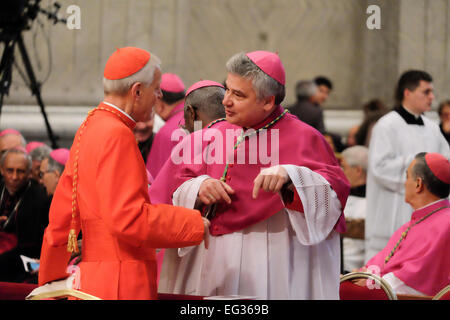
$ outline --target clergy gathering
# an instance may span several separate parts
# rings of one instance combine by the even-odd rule
[[[108,0],[88,1],[16,0],[0,4],[0,93],[0,300],[449,300],[450,296],[450,27],[450,0],[379,1],[339,0],[218,1],[192,0]],[[36,56],[46,57],[49,50],[49,80],[42,83],[44,75]],[[195,305],[184,304],[180,315],[200,313],[203,307],[198,301]],[[271,308],[263,303],[250,310],[263,314]],[[45,31],[54,38],[47,43],[42,37]],[[230,307],[227,312],[250,312]],[[218,313],[211,307],[208,316]]]

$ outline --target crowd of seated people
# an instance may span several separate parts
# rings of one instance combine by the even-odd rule
[[[64,164],[68,157],[69,150],[64,148],[53,150],[43,142],[32,141],[27,144],[25,139],[19,131],[12,129],[5,129],[0,134],[0,232],[0,281],[11,282],[24,282],[37,283],[37,273],[44,230],[48,224],[49,209],[51,202],[51,190],[56,186],[59,176],[64,168]],[[51,167],[49,163],[56,163]]]
[[[291,113],[312,126],[324,135],[335,153],[350,184],[351,190],[345,210],[347,230],[342,236],[342,271],[366,270],[370,265],[377,265],[383,276],[397,292],[421,295],[434,295],[448,283],[448,278],[436,277],[435,282],[422,283],[419,278],[420,272],[416,275],[411,270],[423,268],[438,275],[449,266],[442,259],[445,246],[434,241],[433,248],[424,248],[424,254],[411,253],[424,238],[413,234],[421,230],[423,237],[431,230],[442,232],[441,238],[445,239],[446,232],[441,230],[450,221],[441,218],[448,216],[448,187],[450,183],[448,162],[450,139],[450,104],[448,100],[441,103],[438,110],[440,121],[438,130],[432,129],[437,139],[446,139],[447,143],[439,150],[423,150],[422,154],[410,149],[409,158],[403,159],[402,183],[395,182],[406,203],[410,204],[412,208],[410,217],[392,230],[389,242],[376,254],[369,257],[365,254],[366,216],[367,207],[366,192],[369,170],[373,170],[370,164],[372,130],[381,118],[385,122],[393,113],[409,125],[418,126],[430,126],[421,112],[417,113],[415,108],[402,103],[391,110],[379,99],[373,99],[362,105],[363,117],[359,124],[349,129],[347,135],[343,137],[326,130],[323,119],[323,104],[329,97],[334,85],[325,77],[321,76],[311,80],[298,81],[296,88],[297,102],[287,108]],[[53,150],[43,142],[34,141],[27,144],[21,133],[13,129],[5,129],[0,134],[0,281],[37,283],[37,269],[24,258],[30,258],[39,261],[44,230],[48,224],[48,215],[53,195],[69,155],[69,149]],[[175,100],[179,120],[171,126],[170,133],[182,123],[188,134],[194,131],[194,121],[203,119],[204,106],[197,99],[203,99],[199,92],[185,100],[184,86],[181,82],[180,88],[181,96]],[[134,132],[144,160],[148,168],[154,134],[152,120],[137,126]],[[432,82],[420,79],[417,84],[404,87],[403,102],[413,100],[423,82]],[[201,127],[225,114],[219,109]],[[434,208],[442,211],[417,227],[424,217],[435,213]],[[214,90],[222,97],[224,89],[217,85]],[[401,234],[406,230],[411,233],[408,238]],[[165,140],[161,144],[163,149],[170,142]],[[160,115],[162,119],[169,120],[167,116]],[[434,261],[433,266],[428,264],[428,260]],[[432,92],[422,94],[430,96]]]

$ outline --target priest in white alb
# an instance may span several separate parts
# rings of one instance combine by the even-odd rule
[[[406,179],[406,170],[418,152],[436,152],[450,158],[450,148],[436,123],[423,114],[431,110],[431,106],[435,97],[432,77],[427,72],[419,70],[410,70],[402,74],[397,85],[396,94],[397,106],[390,112],[378,120],[373,128],[369,148],[369,159],[367,179],[367,206],[365,230],[365,262],[384,248],[395,231],[410,220],[413,210],[404,200],[404,183]]]

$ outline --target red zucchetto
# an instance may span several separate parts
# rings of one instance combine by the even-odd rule
[[[449,160],[442,155],[438,153],[427,153],[425,156],[425,160],[428,166],[434,175],[441,181],[447,184],[450,184],[450,164]]]
[[[142,69],[146,65],[150,59],[151,55],[148,51],[135,47],[124,47],[116,50],[109,58],[106,63],[104,71],[104,77],[109,80],[116,80],[125,78],[130,76]]]

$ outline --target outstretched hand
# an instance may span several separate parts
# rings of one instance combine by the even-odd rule
[[[279,192],[285,183],[289,181],[289,176],[285,168],[280,165],[276,165],[262,170],[254,180],[254,186],[252,195],[255,200],[258,196],[259,190],[261,189],[268,192],[275,192],[273,193]]]

